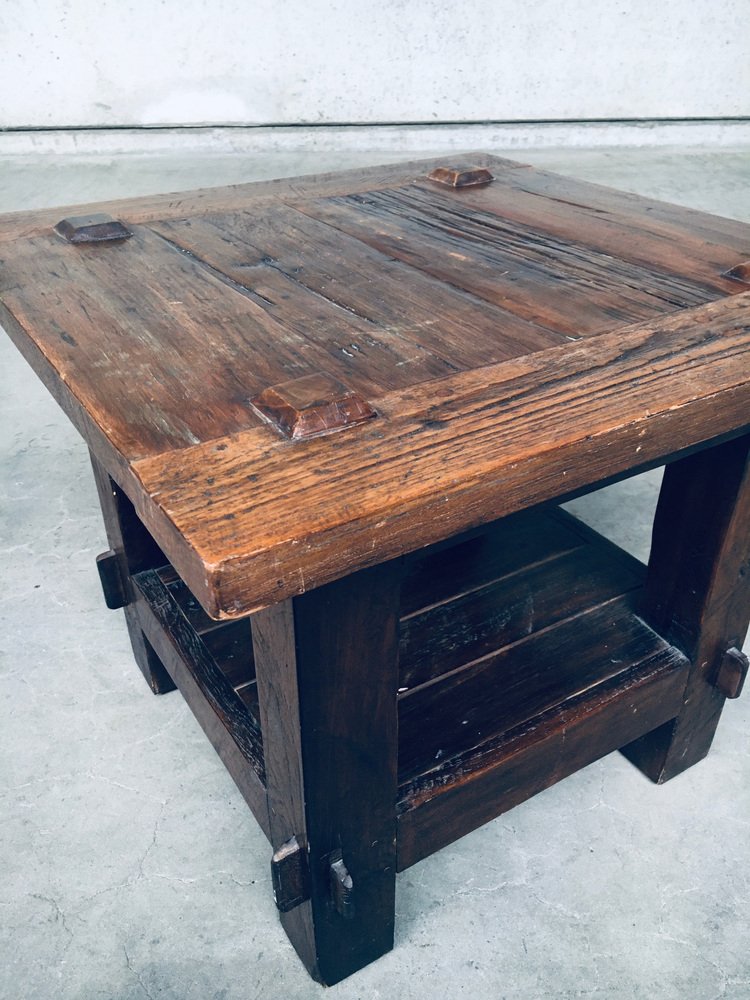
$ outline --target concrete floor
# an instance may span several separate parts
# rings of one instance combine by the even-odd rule
[[[298,962],[279,925],[269,886],[269,846],[179,694],[152,697],[132,661],[122,615],[104,609],[93,559],[106,546],[84,445],[6,338],[0,338],[0,706],[0,996],[14,1000],[167,1000],[300,1000],[324,995]],[[614,1000],[746,1000],[750,995],[750,697],[728,705],[709,759],[660,789],[614,753],[411,869],[398,878],[396,946],[392,953],[330,991],[331,1000],[470,997],[515,1000],[588,997]],[[255,162],[241,157],[182,156],[15,160],[0,163],[0,210],[173,189],[341,166],[341,157],[310,155]],[[580,150],[523,154],[523,158],[564,172],[750,220],[750,152]],[[576,510],[644,558],[658,477],[655,473],[576,503]],[[384,159],[362,153],[347,162]]]

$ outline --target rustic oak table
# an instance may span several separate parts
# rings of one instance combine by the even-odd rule
[[[333,984],[392,947],[395,874],[584,765],[618,748],[653,780],[666,781],[706,755],[726,697],[738,696],[748,664],[740,651],[750,612],[750,226],[586,184],[478,154],[463,164],[425,162],[9,217],[0,221],[0,320],[90,447],[111,549],[98,559],[107,604],[124,609],[136,659],[155,693],[179,687],[271,842],[273,889],[284,927],[312,976]],[[648,568],[560,509],[559,501],[666,462]]]

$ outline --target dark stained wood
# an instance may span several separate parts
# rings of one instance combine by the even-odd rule
[[[449,780],[451,761],[584,692],[620,674],[666,648],[666,643],[643,625],[632,612],[632,598],[609,598],[605,589],[599,597],[591,597],[589,605],[569,619],[537,630],[512,643],[500,643],[491,653],[460,670],[439,677],[436,682],[403,695],[399,704],[399,780],[402,785],[419,780],[420,775],[435,773]]]
[[[96,563],[105,600],[107,607],[112,610],[117,610],[124,607],[127,600],[119,566],[120,561],[116,553],[112,550],[108,551],[97,556]]]
[[[746,284],[750,283],[750,262],[744,262],[739,264],[727,271],[725,276],[734,280],[742,282]]]
[[[149,641],[144,635],[134,606],[135,596],[132,581],[132,574],[161,565],[165,562],[165,557],[138,517],[130,500],[91,452],[91,462],[108,540],[116,562],[109,561],[109,578],[116,574],[119,585],[119,600],[113,600],[113,604],[124,607],[125,618],[136,663],[155,694],[162,694],[174,690],[175,684]]]
[[[523,571],[433,606],[402,621],[400,644],[400,689],[412,688],[446,672],[451,671],[591,607],[593,603],[622,595],[640,585],[642,576],[635,567],[631,570],[613,560],[608,550],[588,545],[566,554],[551,558]]]
[[[63,219],[55,227],[55,232],[71,244],[102,243],[124,240],[129,238],[133,235],[120,221],[102,213],[96,213],[91,215]]]
[[[67,207],[16,212],[0,217],[0,243],[36,236],[52,228],[62,216],[87,215],[93,212],[104,212],[136,224],[163,218],[175,218],[227,210],[234,211],[245,208],[255,210],[258,206],[357,190],[365,190],[403,184],[406,179],[424,177],[435,165],[434,159],[427,159],[288,178],[140,197],[107,202],[85,203]],[[471,160],[478,166],[491,166],[496,169],[529,170],[527,165],[478,152],[471,154]]]
[[[533,170],[513,173],[501,171],[495,184],[484,190],[462,192],[459,200],[441,197],[442,216],[461,215],[471,220],[476,233],[486,229],[520,245],[533,241],[533,233],[545,233],[544,240],[538,241],[539,251],[548,245],[553,253],[567,253],[571,259],[594,260],[597,254],[607,254],[624,281],[640,273],[657,295],[660,288],[677,296],[696,293],[708,295],[711,289],[723,294],[735,294],[743,288],[722,272],[738,261],[738,248],[747,247],[747,236],[738,240],[733,233],[726,240],[719,226],[705,228],[710,216],[699,216],[703,225],[696,230],[691,212],[675,210],[667,216],[649,203],[628,195],[612,192],[603,197],[599,187]],[[410,198],[423,205],[437,199],[433,186],[418,181],[408,189]],[[626,264],[636,267],[629,273]]]
[[[32,238],[17,238],[2,263],[3,315],[12,335],[80,428],[99,458],[132,497],[140,516],[202,605],[215,617],[243,613],[377,560],[475,525],[512,510],[507,493],[499,510],[490,478],[504,474],[474,430],[482,419],[444,420],[440,412],[453,399],[484,390],[483,414],[500,416],[486,389],[573,364],[582,373],[610,364],[613,381],[628,371],[636,387],[617,386],[639,400],[648,440],[635,443],[633,422],[625,417],[618,468],[601,470],[603,479],[737,429],[744,387],[714,383],[710,377],[734,362],[681,341],[680,330],[718,324],[725,330],[727,351],[741,351],[745,306],[728,303],[680,309],[744,287],[720,274],[747,259],[747,226],[611,193],[484,156],[476,164],[493,170],[496,180],[486,188],[444,189],[427,181],[427,164],[249,188],[185,200],[142,202],[117,215],[133,227],[133,238],[119,245],[69,247],[46,230]],[[318,470],[330,464],[320,451],[280,451],[249,402],[268,387],[323,371],[342,381],[387,419],[351,431],[352,454],[336,443],[337,478],[328,482]],[[672,351],[683,355],[696,396],[673,400],[679,382],[644,383],[627,356],[606,355],[633,332],[617,328],[610,341],[600,331],[638,317],[674,311],[680,314],[643,325],[672,333]],[[285,482],[288,469],[303,489],[335,490],[305,503],[315,520],[298,535],[289,488],[278,489],[278,509],[263,525],[287,525],[256,552],[252,512],[266,508],[269,483]],[[248,466],[228,508],[214,483],[194,481],[194,466],[208,455],[227,461],[240,442]],[[601,434],[614,434],[601,407],[570,452],[559,454],[558,475],[585,468]],[[400,445],[416,407],[436,412],[420,424],[420,438],[411,467],[400,467]],[[533,433],[516,424],[516,470],[537,462]],[[355,237],[312,217],[340,211],[364,230]],[[709,394],[732,393],[727,407],[711,405],[713,420],[707,414]],[[585,353],[561,338],[595,335]],[[550,481],[543,497],[533,490],[518,506],[555,495]],[[3,226],[8,238],[26,231],[16,218]],[[373,483],[374,468],[395,473],[391,483]],[[500,357],[518,357],[503,370],[482,367]],[[373,534],[387,533],[392,547],[381,554]],[[419,471],[423,461],[433,470],[429,488]],[[242,551],[229,551],[223,537],[228,533]],[[512,314],[535,309],[536,323]],[[517,190],[522,207],[513,210],[511,192]],[[440,451],[450,436],[453,458]],[[294,552],[293,568],[278,547]],[[461,524],[454,501],[469,517]],[[482,432],[495,436],[491,417]],[[512,422],[503,419],[497,439]],[[467,435],[453,436],[461,422]]]
[[[748,665],[740,650],[750,611],[749,486],[750,227],[559,177],[486,155],[470,156],[470,170],[432,161],[0,219],[0,321],[89,444],[111,549],[99,562],[108,603],[123,604],[137,661],[155,691],[178,685],[272,842],[272,873],[283,926],[313,976],[335,983],[392,947],[395,873],[612,749],[620,748],[653,778],[665,780],[706,754],[725,699],[738,695]],[[644,567],[551,504],[601,484],[667,461],[644,591]],[[113,234],[116,218],[130,238],[90,240]]]
[[[650,655],[637,662],[614,677],[538,716],[526,723],[454,758],[441,767],[439,758],[432,770],[400,789],[398,828],[398,869],[404,869],[586,765],[628,742],[635,734],[658,726],[680,710],[688,663],[677,651],[665,644]],[[572,650],[553,643],[540,652],[558,662],[567,659]],[[597,638],[595,632],[586,638],[572,637],[579,649]],[[598,636],[606,653],[607,634]],[[418,731],[412,738],[419,741]]]
[[[142,513],[157,539],[164,533],[163,514],[189,550],[174,548],[170,559],[205,608],[215,617],[235,617],[353,571],[660,458],[675,448],[695,445],[746,426],[750,405],[746,358],[750,342],[750,295],[741,295],[652,323],[602,335],[577,348],[554,348],[496,366],[460,374],[372,401],[379,418],[331,439],[319,438],[289,445],[264,428],[133,464],[148,501]]]
[[[438,184],[454,188],[467,188],[488,185],[494,178],[489,169],[467,166],[454,166],[452,167],[438,167],[430,172],[427,179]]]
[[[683,707],[676,721],[645,737],[624,750],[625,755],[655,781],[664,782],[705,757],[711,745],[726,696],[713,683],[726,649],[742,646],[750,617],[750,436],[746,436],[671,464],[666,469],[655,519],[648,581],[643,604],[643,617],[690,657],[692,668]]]
[[[724,654],[720,661],[718,671],[714,683],[720,692],[730,699],[736,699],[741,695],[750,665],[750,661],[744,653],[735,647],[730,647]]]
[[[308,335],[279,324],[259,301],[141,227],[126,244],[72,249],[51,237],[24,243],[0,276],[1,299],[25,328],[36,328],[39,345],[68,388],[88,411],[101,417],[113,447],[130,459],[210,440],[260,424],[249,400],[271,385],[324,370],[370,399],[388,389],[409,386],[413,381],[452,373],[453,366],[389,332],[379,333],[341,308],[335,318],[325,314],[326,304],[316,299],[316,313],[324,312],[322,325],[308,320]],[[329,334],[337,325],[347,346],[344,351]],[[201,399],[201,407],[189,406],[190,399]]]
[[[295,440],[317,436],[365,422],[377,415],[366,400],[326,373],[314,373],[266,389],[252,400],[253,406],[286,436]]]
[[[251,619],[264,740],[272,843],[278,846],[294,836],[310,854],[311,900],[281,916],[285,929],[311,974],[330,986],[392,948],[396,859],[397,633],[399,562],[382,565],[270,608]],[[331,892],[331,863],[341,859],[351,881],[351,887],[339,886],[338,909]]]
[[[330,857],[329,874],[330,887],[333,906],[336,911],[344,920],[354,919],[356,906],[356,895],[352,878],[345,864],[340,850],[336,850]]]
[[[191,626],[155,571],[146,570],[135,575],[133,581],[138,621],[224,764],[247,802],[261,827],[270,839],[270,834],[265,782],[263,739],[258,721],[250,712]]]
[[[530,515],[525,512],[505,518],[460,540],[453,539],[413,553],[407,558],[401,592],[401,614],[403,618],[476,590],[519,571],[580,548],[585,541],[581,531],[582,523],[571,517],[560,517],[557,508]]]
[[[309,899],[310,891],[309,867],[306,852],[300,845],[295,836],[283,844],[274,852],[271,863],[272,879],[275,903],[280,912],[284,913],[294,909]]]
[[[712,246],[732,250],[746,260],[748,233],[747,223],[715,216],[705,212],[539,169],[514,171],[495,171],[497,183],[507,180],[520,198],[525,192],[538,198],[545,211],[551,211],[553,202],[582,210],[590,215],[613,219],[621,228],[634,234],[649,233],[657,240],[676,245],[683,239],[695,238],[706,242],[708,254]],[[492,193],[497,184],[486,190]],[[580,216],[579,227],[583,229],[583,222]]]

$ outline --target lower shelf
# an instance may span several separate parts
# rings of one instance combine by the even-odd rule
[[[644,568],[612,544],[559,510],[519,514],[468,538],[412,556],[405,563],[400,644],[398,862],[403,869],[580,768],[674,718],[681,708],[688,661],[636,615]],[[167,566],[134,576],[139,616],[144,632],[192,708],[266,832],[268,823],[264,784],[263,744],[255,685],[250,620],[222,623],[208,618],[178,576]]]
[[[447,691],[431,706],[426,699],[417,699],[398,715],[410,746],[420,746],[400,787],[398,853],[400,870],[409,866],[572,773],[675,717],[680,710],[689,667],[687,660],[632,613],[623,600],[552,630],[498,657],[492,668],[462,679],[465,690],[456,693],[452,706]],[[511,726],[494,721],[508,716],[502,704],[505,690],[501,679],[509,657],[516,659],[511,668],[517,684],[508,694],[518,721]],[[545,690],[542,684],[528,694],[518,689],[526,664],[530,677],[553,672],[554,680]],[[569,682],[568,693],[552,704],[552,690],[562,686],[564,674]],[[551,703],[537,712],[540,701]]]

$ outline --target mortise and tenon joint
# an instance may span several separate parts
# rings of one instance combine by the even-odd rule
[[[436,168],[428,175],[428,179],[438,184],[454,188],[460,188],[484,186],[492,182],[494,178],[489,169],[462,165],[463,166],[445,166]]]
[[[56,233],[71,244],[80,244],[114,242],[126,240],[132,236],[132,232],[126,228],[122,222],[102,213],[92,214],[93,215],[66,218],[60,221],[54,228]]]

